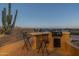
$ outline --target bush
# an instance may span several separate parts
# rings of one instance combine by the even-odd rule
[[[71,32],[71,35],[79,35],[79,32]]]

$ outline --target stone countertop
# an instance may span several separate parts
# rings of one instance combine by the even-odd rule
[[[34,32],[29,34],[33,35],[40,35],[49,34],[51,32]]]

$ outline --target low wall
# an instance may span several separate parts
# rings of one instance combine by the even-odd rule
[[[69,41],[67,41],[63,44],[65,44],[64,49],[58,49],[57,52],[65,56],[79,56],[79,47],[73,44]]]
[[[54,43],[53,39],[54,41],[54,36],[51,36],[53,35],[49,32],[44,32],[46,33],[30,33],[33,35],[34,43],[32,47],[34,48],[32,49],[36,49],[37,45],[36,43],[38,42],[36,40],[38,39],[36,38],[38,34],[39,35],[41,40],[42,40],[42,34],[48,34],[48,39],[50,43],[47,45],[49,46],[47,46],[49,51],[52,51],[52,54],[54,52],[55,54],[55,52],[65,56],[71,56],[71,55],[75,56],[79,56],[79,47],[76,46],[70,42],[70,33],[69,32],[65,32],[61,33],[63,34],[61,38],[60,37],[61,41],[61,46],[59,48],[55,48],[53,44]]]
[[[68,41],[66,43],[68,50],[66,51],[70,53],[68,54],[75,56],[79,56],[79,47]]]

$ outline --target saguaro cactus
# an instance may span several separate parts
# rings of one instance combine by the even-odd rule
[[[2,11],[2,27],[3,33],[11,33],[11,32],[14,28],[17,16],[18,11],[17,9],[14,17],[14,20],[11,19],[13,19],[13,15],[11,13],[11,4],[9,2],[8,6],[9,4],[8,9],[8,13],[7,15],[6,9],[5,7]],[[12,21],[13,21],[13,22],[12,23]]]
[[[7,27],[6,29],[6,8],[4,8],[2,12],[2,25],[3,31],[6,31]]]

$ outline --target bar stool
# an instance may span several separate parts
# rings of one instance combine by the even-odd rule
[[[26,32],[22,32],[22,36],[24,41],[24,44],[22,50],[25,46],[27,49],[27,51],[30,46],[31,48],[30,38],[31,38],[30,34],[29,34]],[[29,45],[29,46],[28,47],[28,45]]]
[[[48,55],[49,55],[47,47],[48,42],[49,44],[48,38],[48,34],[43,34],[43,38],[41,42],[39,43],[41,43],[39,48],[38,49],[38,55],[41,49],[42,51],[43,56],[44,54],[46,49],[47,56]]]

